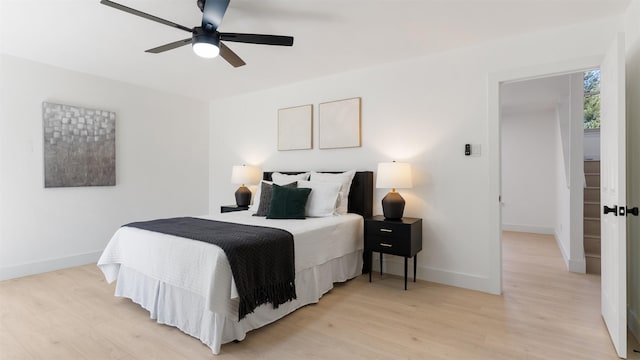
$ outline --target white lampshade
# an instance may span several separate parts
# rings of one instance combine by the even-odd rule
[[[412,188],[412,177],[410,163],[394,162],[378,163],[376,182],[376,188]]]
[[[259,168],[251,166],[241,165],[237,165],[232,167],[231,184],[256,184],[260,181],[261,177],[261,172]]]

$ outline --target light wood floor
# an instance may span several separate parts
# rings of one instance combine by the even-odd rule
[[[566,271],[553,237],[527,234],[504,233],[504,296],[497,296],[425,282],[410,283],[409,291],[402,291],[403,281],[398,277],[374,275],[374,283],[369,284],[365,275],[337,286],[317,304],[305,307],[275,323],[249,333],[243,342],[224,345],[218,359],[617,359],[600,316],[599,276],[573,274]],[[106,284],[98,269],[92,265],[0,282],[0,359],[214,359],[206,345],[174,328],[155,323],[143,309],[130,301],[113,297],[114,286]]]

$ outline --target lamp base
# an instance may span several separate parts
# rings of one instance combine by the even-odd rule
[[[383,214],[386,219],[393,220],[397,220],[402,219],[405,205],[405,201],[398,192],[390,191],[382,200]]]
[[[251,191],[245,186],[243,185],[239,187],[235,193],[235,197],[237,206],[249,206],[251,199]]]

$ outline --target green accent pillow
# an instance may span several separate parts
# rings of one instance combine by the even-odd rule
[[[256,212],[253,216],[259,216],[266,217],[269,210],[272,197],[272,183],[268,183],[263,181],[261,184],[261,196],[260,196],[258,208]],[[281,186],[292,188],[297,188],[297,181]]]
[[[289,188],[273,184],[271,201],[266,218],[269,219],[305,219],[305,208],[311,189],[309,188]]]

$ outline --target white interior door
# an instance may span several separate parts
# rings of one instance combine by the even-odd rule
[[[626,217],[624,211],[626,204],[626,157],[625,100],[625,72],[624,35],[619,33],[602,62],[601,69],[601,203],[606,213],[601,216],[601,297],[602,315],[616,350],[619,357],[626,358],[627,354],[626,289]],[[604,207],[611,209],[606,211]]]

